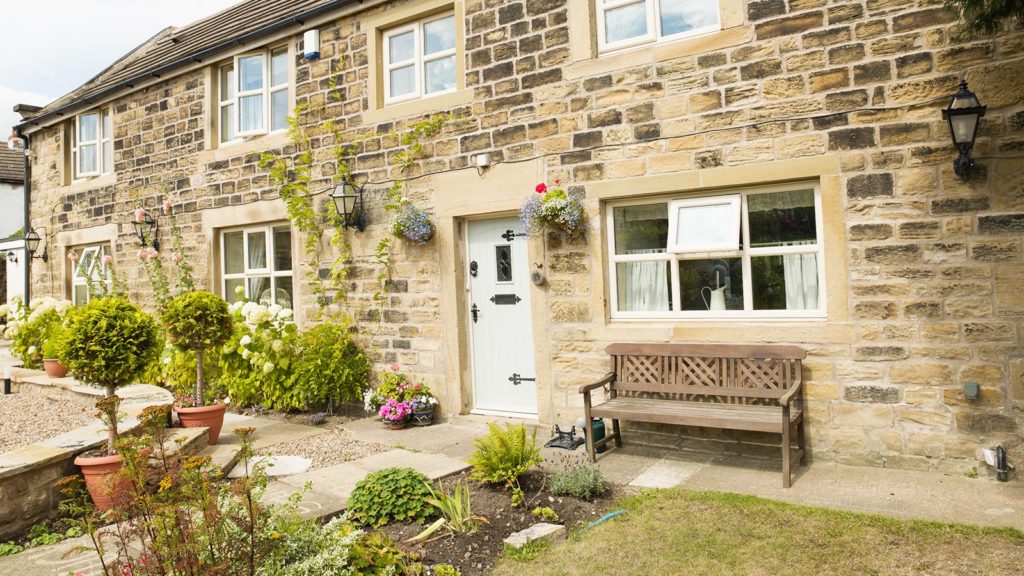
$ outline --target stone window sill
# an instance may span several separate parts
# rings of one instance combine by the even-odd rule
[[[68,188],[71,193],[76,193],[112,185],[116,182],[116,175],[112,172],[101,176],[89,177],[73,181]]]
[[[227,160],[255,152],[260,152],[285,146],[290,143],[290,136],[285,130],[251,138],[241,142],[226,144],[212,150],[205,150],[198,155],[198,162],[205,163]]]
[[[373,124],[407,117],[420,116],[450,109],[459,106],[471,104],[473,97],[473,91],[470,87],[451,93],[400,103],[362,113],[363,124]]]

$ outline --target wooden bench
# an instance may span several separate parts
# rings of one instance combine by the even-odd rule
[[[606,350],[611,357],[611,371],[598,381],[579,388],[584,397],[587,449],[591,461],[596,461],[596,449],[613,440],[617,448],[622,446],[620,420],[775,433],[782,435],[783,488],[791,485],[791,430],[795,425],[800,465],[805,465],[805,441],[801,389],[801,363],[807,352],[797,347],[776,345],[679,344],[622,343],[609,345]],[[612,420],[612,432],[597,443],[593,442],[592,418],[608,418]],[[607,387],[606,402],[592,405],[592,391]]]

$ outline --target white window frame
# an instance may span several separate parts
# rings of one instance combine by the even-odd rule
[[[273,271],[273,259],[275,250],[273,229],[285,226],[289,227],[293,242],[295,233],[291,226],[288,222],[277,222],[264,225],[226,228],[219,230],[220,258],[218,263],[221,279],[220,284],[222,295],[226,300],[231,300],[227,286],[228,281],[242,279],[246,299],[253,299],[249,287],[248,279],[259,277],[271,277],[271,303],[276,303],[276,296],[274,278],[288,277],[292,279],[292,308],[296,303],[295,265],[296,261],[290,244],[289,251],[292,255],[291,262],[291,269],[286,271]],[[225,234],[242,231],[243,263],[242,273],[225,273],[226,253],[226,244],[224,240]],[[266,268],[249,268],[249,246],[248,237],[256,234],[265,234],[267,250],[267,257]]]
[[[81,263],[85,260],[86,253],[93,253],[93,265],[99,267],[92,270],[99,272],[99,277],[94,274],[93,283],[106,282],[108,292],[112,289],[113,279],[110,268],[103,261],[104,256],[112,255],[108,243],[99,244],[74,247],[70,249],[78,254],[78,259],[71,267],[71,274],[70,299],[76,306],[87,303],[93,297],[89,289],[89,281],[78,274]],[[86,289],[85,301],[79,303],[75,289],[83,285]]]
[[[220,144],[231,144],[243,141],[248,137],[284,132],[288,126],[272,130],[272,96],[282,91],[289,91],[289,114],[291,110],[291,88],[294,75],[290,47],[286,45],[276,45],[270,47],[237,55],[228,63],[222,63],[216,67],[217,96],[218,100],[215,104],[217,115],[217,137]],[[240,59],[261,56],[262,66],[263,84],[261,88],[243,91],[241,88]],[[262,96],[262,128],[242,131],[242,117],[241,100],[244,96]],[[285,82],[272,86],[272,62],[274,54],[284,50],[288,69]],[[234,138],[223,141],[223,121],[222,110],[230,106],[234,106],[233,116],[235,131]],[[229,68],[233,70],[233,97],[224,99],[223,71]]]
[[[716,1],[716,21],[713,25],[664,36],[661,29],[661,0],[596,0],[592,0],[596,15],[598,39],[598,49],[599,53],[612,52],[657,42],[667,42],[714,32],[721,30],[721,0],[692,0],[696,1]],[[605,12],[629,5],[644,3],[647,20],[647,34],[611,43],[606,42]]]
[[[75,116],[72,131],[72,169],[74,176],[74,181],[98,176],[112,172],[113,166],[112,134],[113,130],[113,111],[111,107],[104,107],[86,112]],[[96,151],[96,165],[95,170],[85,172],[81,170],[80,163],[81,157],[80,153],[81,147],[94,146]],[[96,139],[85,141],[80,140],[81,132],[81,119],[87,116],[96,116]],[[111,162],[105,162],[105,151],[107,147],[111,147]],[[110,131],[105,128],[105,120],[110,117]]]
[[[680,195],[630,199],[608,202],[605,207],[609,296],[611,320],[746,320],[755,319],[778,320],[811,319],[824,320],[827,316],[827,306],[824,226],[820,186],[814,182],[800,185],[773,186],[732,190],[698,196],[688,195],[683,198],[692,199],[739,194],[741,198],[741,220],[743,245],[740,250],[729,251],[673,253],[665,252],[642,254],[616,254],[614,207],[664,203],[669,204],[674,200],[680,199]],[[651,261],[668,262],[671,281],[671,299],[674,307],[678,307],[681,300],[679,270],[678,262],[682,260],[705,260],[714,258],[741,258],[742,264],[744,310],[719,311],[701,310],[639,311],[619,311],[617,264],[627,262]],[[813,189],[815,205],[816,240],[814,245],[801,245],[754,248],[749,246],[749,222],[747,204],[748,197],[755,194],[805,190]],[[753,310],[753,284],[751,258],[756,257],[812,253],[816,255],[818,282],[818,310]],[[671,230],[672,215],[670,211],[669,216]]]
[[[739,193],[729,195],[719,195],[673,200],[668,203],[669,225],[667,243],[667,251],[671,253],[706,252],[719,251],[735,251],[739,249],[742,206],[742,198]],[[725,217],[728,219],[721,224],[735,234],[730,234],[729,246],[717,245],[710,241],[704,244],[686,246],[678,243],[678,233],[680,225],[679,209],[698,208],[708,208],[715,206],[727,206]]]
[[[453,18],[453,27],[459,26],[454,12],[448,12],[387,30],[383,34],[383,63],[382,68],[385,105],[432,97],[456,92],[458,88],[458,29],[455,30],[456,43],[452,48],[426,55],[423,40],[424,36],[423,29],[425,25],[444,19]],[[425,69],[428,62],[456,56],[456,82],[452,88],[427,94],[425,87],[426,77]],[[408,66],[413,65],[415,91],[396,97],[391,97],[391,70]],[[390,60],[390,38],[404,34],[412,31],[414,49],[412,58],[394,63]]]

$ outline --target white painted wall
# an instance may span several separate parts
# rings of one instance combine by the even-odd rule
[[[21,297],[24,293],[25,268],[24,241],[20,239],[3,242],[0,243],[0,266],[6,266],[7,286],[6,299],[0,294],[0,303],[9,302],[15,296]],[[7,256],[9,252],[13,252],[15,256],[16,262],[11,262]]]
[[[24,224],[24,197],[22,185],[16,185],[0,182],[0,239],[4,239],[10,236],[14,232],[22,228]]]

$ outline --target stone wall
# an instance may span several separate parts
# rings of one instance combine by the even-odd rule
[[[588,55],[579,0],[465,1],[465,82],[473,101],[443,110],[456,118],[428,143],[412,176],[466,169],[475,153],[488,151],[496,163],[539,164],[549,183],[557,178],[586,194],[591,227],[581,240],[548,234],[542,250],[549,281],[542,298],[551,311],[541,328],[540,412],[544,421],[572,422],[580,412],[575,386],[606,371],[605,344],[621,340],[785,342],[809,349],[805,375],[813,457],[891,467],[961,469],[974,466],[977,449],[1004,441],[1019,461],[1024,440],[1024,368],[1022,336],[1024,261],[1024,161],[1020,151],[1024,136],[1024,33],[1018,30],[989,39],[958,41],[954,18],[935,1],[873,0],[844,2],[763,0],[729,3],[742,23],[713,36],[609,57]],[[833,191],[823,208],[837,224],[825,241],[841,250],[829,260],[829,319],[820,322],[669,322],[619,323],[608,320],[601,187],[618,181],[638,195],[653,182],[679,182],[680,191],[762,184],[805,178]],[[366,21],[385,12],[373,9],[321,26],[321,61],[297,61],[296,101],[312,107],[305,120],[316,151],[315,185],[328,189],[336,168],[328,120],[342,129],[344,140],[363,140],[352,170],[370,182],[370,229],[352,236],[353,262],[347,302],[382,367],[395,360],[443,392],[448,410],[465,408],[465,350],[444,333],[460,330],[460,314],[444,307],[444,263],[461,249],[457,217],[441,219],[438,239],[424,248],[396,245],[393,279],[382,307],[372,301],[378,269],[372,249],[386,229],[379,188],[400,175],[392,130],[400,131],[419,117],[370,122]],[[117,176],[106,186],[63,185],[60,128],[36,134],[34,225],[69,231],[107,223],[117,224],[116,258],[129,270],[134,296],[145,301],[147,289],[132,263],[131,210],[136,198],[151,208],[168,197],[184,212],[179,220],[205,286],[210,282],[211,231],[203,228],[201,212],[276,199],[256,150],[230,157],[227,150],[209,151],[203,73],[195,71],[115,101]],[[971,180],[962,183],[952,172],[953,149],[940,114],[963,74],[988,109],[974,154],[980,164]],[[479,194],[469,167],[466,188],[439,188],[440,175],[416,180],[409,194],[424,208]],[[648,439],[663,445],[691,447],[732,437],[725,434],[649,426]],[[36,293],[62,291],[63,258],[35,268]],[[967,380],[982,384],[980,400],[966,401],[959,392]],[[265,148],[292,153],[286,142],[270,139]],[[520,202],[531,190],[505,190],[506,197]],[[307,319],[316,306],[306,298]]]

